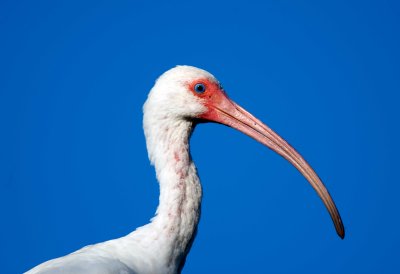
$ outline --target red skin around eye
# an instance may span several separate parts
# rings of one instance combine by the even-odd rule
[[[231,105],[230,101],[225,92],[221,87],[220,84],[209,80],[210,79],[197,79],[188,84],[189,90],[197,97],[201,98],[208,110],[205,113],[201,114],[198,118],[214,121],[218,121],[219,113],[214,109],[220,107],[224,108],[227,104]],[[206,90],[202,93],[195,92],[195,88],[196,84],[203,84]]]

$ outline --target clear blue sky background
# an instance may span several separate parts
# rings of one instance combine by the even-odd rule
[[[347,230],[343,241],[337,237],[328,214],[316,194],[298,172],[284,160],[253,140],[229,128],[214,124],[199,125],[191,141],[193,157],[197,164],[204,188],[203,211],[197,237],[182,273],[400,273],[399,163],[400,9],[396,1],[265,1],[256,2],[178,1],[46,1],[0,1],[0,241],[1,273],[20,273],[46,260],[67,254],[83,246],[121,236],[146,223],[154,214],[158,200],[158,186],[148,160],[142,128],[142,105],[156,78],[164,71],[178,64],[188,64],[206,69],[218,77],[231,97],[278,132],[303,154],[326,183],[340,210]]]

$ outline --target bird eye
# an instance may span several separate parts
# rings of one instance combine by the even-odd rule
[[[204,93],[206,89],[204,85],[204,84],[199,83],[194,86],[194,90],[198,93]]]

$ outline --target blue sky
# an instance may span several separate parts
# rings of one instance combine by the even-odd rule
[[[20,273],[46,260],[67,254],[86,245],[122,236],[147,222],[154,214],[158,199],[158,189],[153,168],[149,165],[142,128],[142,106],[156,78],[164,71],[178,64],[194,65],[210,71],[220,80],[231,97],[285,138],[309,161],[328,187],[341,213],[346,229],[346,238],[341,240],[337,237],[328,214],[317,196],[301,175],[287,162],[255,141],[229,128],[214,124],[199,125],[191,140],[192,154],[202,179],[204,194],[202,216],[197,237],[182,273],[400,273],[400,239],[398,159],[399,147],[400,36],[400,9],[397,1],[247,1],[243,3],[231,1],[165,1],[161,2],[117,1],[1,1],[0,6],[0,200],[2,273]]]

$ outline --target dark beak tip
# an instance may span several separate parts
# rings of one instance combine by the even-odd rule
[[[338,232],[338,235],[343,241],[345,237],[345,231],[344,230],[340,232]]]

